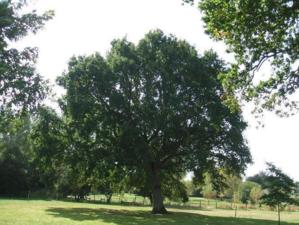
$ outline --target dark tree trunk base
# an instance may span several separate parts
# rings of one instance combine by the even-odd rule
[[[167,214],[167,211],[165,207],[163,202],[163,198],[161,188],[161,182],[160,171],[161,173],[159,166],[155,165],[157,164],[152,164],[151,171],[152,169],[152,175],[151,173],[152,181],[152,206],[153,206],[152,210],[152,214]]]
[[[164,206],[158,209],[154,208],[152,210],[152,214],[168,214],[168,212]]]

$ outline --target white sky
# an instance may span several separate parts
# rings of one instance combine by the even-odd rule
[[[150,30],[158,28],[167,33],[171,33],[195,46],[200,53],[211,48],[227,61],[232,61],[232,56],[225,54],[225,45],[219,42],[213,42],[204,33],[199,10],[189,5],[182,5],[182,0],[76,0],[32,0],[29,4],[40,11],[51,9],[55,11],[55,18],[47,23],[45,29],[34,36],[30,35],[17,44],[21,46],[35,46],[39,48],[39,58],[37,67],[40,73],[54,83],[56,77],[66,69],[69,58],[74,55],[90,54],[97,51],[104,55],[109,50],[111,41],[115,38],[121,38],[126,36],[128,40],[136,43]],[[249,123],[249,127],[246,131],[245,135],[248,140],[252,155],[255,163],[248,168],[246,175],[252,175],[264,169],[265,161],[273,162],[293,178],[299,181],[299,151],[297,142],[299,123],[299,114],[290,118],[279,118],[271,113],[267,114],[264,119],[265,128],[255,129],[256,121],[247,109],[243,115]],[[56,92],[61,93],[59,89],[55,87]]]

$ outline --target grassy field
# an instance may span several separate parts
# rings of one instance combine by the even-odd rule
[[[151,215],[149,207],[145,207],[97,204],[87,203],[79,203],[59,201],[33,200],[8,200],[2,199],[0,202],[0,224],[3,225],[81,225],[106,225],[110,224],[121,225],[176,225],[180,224],[199,225],[276,225],[276,213],[268,211],[242,210],[238,211],[238,218],[233,218],[234,214],[234,210],[190,210],[173,208],[169,209],[170,214],[166,215]],[[299,225],[299,212],[284,212],[282,215],[283,224],[288,224]]]

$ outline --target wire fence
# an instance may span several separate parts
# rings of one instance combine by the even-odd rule
[[[213,199],[207,199],[196,197],[190,197],[188,202],[174,201],[167,199],[164,200],[164,204],[168,207],[184,208],[197,209],[206,209],[210,210],[215,209],[234,210],[238,209],[239,210],[250,210],[273,211],[277,210],[262,204],[249,204],[237,203],[231,202],[227,200]],[[131,194],[113,194],[110,203],[113,204],[118,204],[131,205],[150,206],[151,203],[149,198]],[[90,202],[94,202],[107,203],[107,199],[105,195],[99,194],[93,194],[87,196],[86,200]],[[285,207],[284,211],[292,212],[299,211],[299,206],[291,205]]]

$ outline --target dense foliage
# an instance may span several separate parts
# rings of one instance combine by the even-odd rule
[[[51,18],[53,14],[51,11],[47,12],[42,15],[37,15],[34,11],[26,14],[22,14],[21,11],[25,4],[23,1],[17,3],[10,0],[5,0],[0,2],[0,111],[1,115],[6,108],[12,108],[14,111],[32,109],[38,101],[45,98],[46,88],[41,76],[35,72],[35,64],[37,56],[37,49],[35,48],[28,47],[22,50],[17,49],[12,47],[14,42],[24,37],[31,32],[35,33],[42,28],[45,22]]]
[[[243,97],[248,100],[254,99],[258,106],[260,111],[264,108],[271,109],[276,105],[277,112],[281,113],[280,109],[293,109],[295,106],[293,101],[288,101],[287,96],[294,93],[297,89],[299,85],[298,54],[299,26],[299,4],[298,0],[279,0],[275,1],[271,0],[258,1],[254,0],[200,0],[199,7],[203,14],[203,20],[205,23],[205,30],[213,39],[224,41],[229,47],[229,51],[234,53],[237,62],[230,73],[224,74],[222,78],[228,92],[237,91],[241,92]],[[260,77],[258,71],[267,62],[271,64],[272,70],[266,77]],[[186,2],[194,2],[191,0],[186,0]]]
[[[224,92],[220,83],[217,78],[218,74],[224,70],[222,63],[213,52],[208,52],[200,58],[196,51],[184,41],[177,40],[174,36],[166,36],[160,31],[149,32],[137,45],[124,40],[115,40],[106,59],[97,54],[85,57],[72,58],[69,64],[68,72],[59,78],[59,83],[67,90],[65,108],[70,116],[72,125],[75,129],[81,140],[78,144],[85,146],[79,154],[84,157],[88,165],[104,165],[109,164],[121,166],[132,176],[143,174],[146,183],[150,184],[151,191],[153,198],[154,212],[165,212],[161,190],[161,183],[166,182],[168,177],[177,181],[176,175],[183,174],[187,171],[194,171],[195,177],[200,178],[204,171],[211,170],[214,177],[218,176],[216,168],[225,167],[231,171],[242,172],[251,158],[242,134],[246,126],[238,112],[231,112],[221,100]]]
[[[0,195],[26,195],[30,185],[30,180],[32,176],[30,169],[31,165],[30,164],[31,155],[30,154],[30,147],[28,137],[30,130],[29,125],[28,118],[24,118],[23,120],[17,119],[10,119],[6,126],[1,128],[0,135],[0,181],[1,179],[0,188]]]

